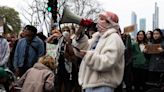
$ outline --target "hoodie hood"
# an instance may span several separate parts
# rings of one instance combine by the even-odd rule
[[[41,63],[37,63],[35,64],[34,64],[33,68],[35,68],[41,70],[46,69],[51,70],[49,68]]]

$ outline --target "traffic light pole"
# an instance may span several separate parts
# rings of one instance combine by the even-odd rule
[[[57,21],[58,7],[57,8],[58,3],[57,0],[48,0],[48,4],[47,2],[48,7],[47,8],[48,12],[51,12],[54,23],[58,22]]]

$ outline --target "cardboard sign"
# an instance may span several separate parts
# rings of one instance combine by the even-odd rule
[[[57,50],[57,45],[52,44],[48,43],[46,43],[46,55],[50,55],[51,56],[55,59]]]
[[[157,49],[161,47],[161,45],[159,44],[149,44],[151,45],[146,45],[145,47],[146,49],[148,54],[157,54],[161,52]]]
[[[135,25],[129,25],[131,26],[124,27],[124,33],[129,33],[135,31]]]

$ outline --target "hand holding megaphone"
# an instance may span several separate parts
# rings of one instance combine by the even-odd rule
[[[80,23],[81,26],[84,26],[89,27],[93,25],[94,23],[92,19],[82,19]]]

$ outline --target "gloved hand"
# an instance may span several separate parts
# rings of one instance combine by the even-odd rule
[[[93,20],[91,19],[82,19],[80,23],[81,26],[85,26],[88,27],[94,24]]]

